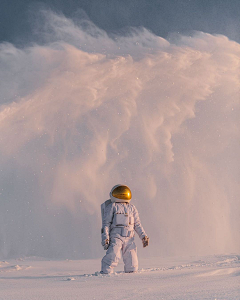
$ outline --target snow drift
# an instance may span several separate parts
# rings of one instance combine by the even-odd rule
[[[145,29],[132,29],[125,36],[107,34],[85,19],[77,22],[45,10],[41,15],[41,43],[29,45],[21,49],[6,43],[0,44],[0,149],[1,153],[0,252],[0,257],[13,257],[25,255],[78,258],[102,256],[100,241],[100,205],[107,197],[112,186],[118,183],[128,184],[133,192],[133,202],[138,207],[142,222],[151,239],[151,245],[145,253],[153,255],[232,252],[240,250],[239,232],[240,194],[239,185],[240,95],[240,45],[224,36],[214,35],[198,32],[191,36],[176,36],[170,42],[154,35]]]

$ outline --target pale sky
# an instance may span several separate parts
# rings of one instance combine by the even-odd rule
[[[107,31],[121,30],[128,26],[143,26],[149,29],[154,33],[165,38],[172,32],[177,32],[187,34],[193,30],[223,34],[236,41],[240,41],[239,29],[240,27],[240,1],[236,0],[172,0],[168,1],[158,0],[110,0],[67,0],[45,0],[41,1],[25,0],[2,0],[0,6],[0,41],[8,41],[20,44],[25,43],[26,40],[32,40],[32,22],[34,18],[33,14],[37,7],[45,5],[57,12],[61,12],[68,17],[73,17],[78,10],[82,9],[97,26]]]

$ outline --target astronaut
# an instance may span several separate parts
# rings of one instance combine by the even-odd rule
[[[120,184],[113,187],[110,193],[110,199],[106,201],[101,205],[102,215],[102,245],[107,252],[106,253],[102,260],[101,271],[102,274],[108,274],[113,272],[113,268],[117,266],[122,254],[124,265],[124,271],[127,273],[136,272],[138,268],[137,248],[134,241],[135,230],[142,241],[144,247],[148,246],[149,240],[141,224],[138,212],[136,208],[133,204],[129,204],[132,196],[131,191],[126,185],[120,185]]]

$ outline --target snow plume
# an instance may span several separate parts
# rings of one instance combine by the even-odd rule
[[[11,44],[0,44],[0,68],[1,104],[0,111],[1,191],[0,214],[0,257],[13,257],[27,255],[74,258],[99,257],[103,254],[100,244],[100,204],[107,199],[111,187],[118,183],[127,184],[132,189],[133,197],[132,202],[139,210],[142,222],[151,239],[151,246],[143,251],[147,255],[167,255],[240,251],[239,229],[240,197],[239,181],[240,99],[240,45],[224,36],[215,36],[204,33],[196,33],[192,36],[177,36],[171,43],[143,29],[133,29],[125,36],[109,35],[86,20],[77,23],[49,11],[42,13],[42,42],[20,49]]]

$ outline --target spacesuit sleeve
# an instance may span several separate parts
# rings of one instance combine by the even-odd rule
[[[112,223],[114,210],[114,204],[112,203],[107,206],[104,214],[103,227],[102,240],[104,241],[109,238],[110,227]]]
[[[139,214],[135,206],[134,207],[134,214],[133,212],[134,220],[134,229],[137,233],[140,239],[142,239],[145,235],[146,237],[146,234],[140,221]]]

